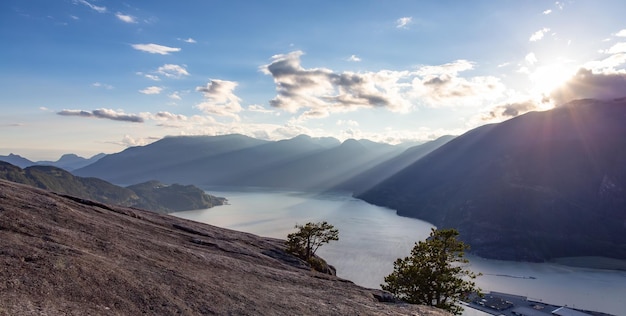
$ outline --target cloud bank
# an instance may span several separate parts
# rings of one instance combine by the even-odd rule
[[[346,72],[338,73],[326,68],[304,68],[301,64],[300,59],[304,52],[296,51],[286,54],[272,56],[271,63],[260,67],[261,72],[272,76],[276,85],[277,95],[269,102],[271,106],[293,113],[305,109],[298,119],[319,118],[328,117],[331,113],[352,111],[362,108],[384,108],[393,112],[407,112],[417,104],[426,104],[434,107],[450,105],[457,106],[497,97],[505,90],[503,85],[496,77],[482,77],[462,78],[459,73],[474,68],[470,61],[461,60],[438,66],[423,66],[414,71],[397,71],[383,70],[376,72]]]
[[[92,118],[110,119],[110,120],[131,122],[136,123],[143,123],[144,119],[139,115],[127,114],[123,112],[119,112],[111,109],[98,109],[93,111],[75,110],[63,110],[57,113],[58,115],[65,116],[74,116]]]
[[[581,68],[576,74],[561,87],[551,93],[550,97],[556,105],[561,105],[570,101],[578,99],[592,98],[594,99],[607,100],[619,98],[626,96],[626,73],[621,72],[611,73],[594,73],[592,70]]]

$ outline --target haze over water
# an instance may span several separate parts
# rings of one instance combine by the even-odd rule
[[[394,210],[375,206],[354,198],[347,193],[310,193],[290,191],[274,191],[250,189],[245,191],[209,190],[211,194],[228,198],[230,204],[209,209],[175,213],[176,216],[231,229],[253,233],[258,235],[285,239],[288,233],[295,231],[294,225],[308,222],[327,221],[339,229],[340,241],[321,246],[317,253],[337,268],[337,275],[369,288],[378,288],[384,277],[392,271],[394,259],[408,255],[415,242],[427,238],[433,225],[420,220],[397,216]],[[577,268],[549,263],[532,263],[489,260],[470,256],[472,271],[484,273],[476,282],[485,291],[496,291],[526,296],[532,299],[549,303],[569,306],[619,315],[625,315],[626,307],[626,271],[619,271]]]

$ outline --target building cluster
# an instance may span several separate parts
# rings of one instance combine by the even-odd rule
[[[558,306],[536,301],[530,300],[526,297],[496,292],[489,292],[481,297],[477,296],[472,297],[470,302],[467,306],[487,313],[492,315],[501,316],[612,316],[604,313],[581,310],[565,306]]]

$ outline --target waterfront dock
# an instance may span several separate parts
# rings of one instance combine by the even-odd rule
[[[466,306],[492,315],[503,316],[589,316],[614,316],[614,315],[598,312],[578,309],[571,307],[554,305],[528,299],[527,297],[497,292],[487,292],[482,298],[477,295],[471,297],[470,302]]]

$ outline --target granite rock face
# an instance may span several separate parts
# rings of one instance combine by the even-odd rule
[[[380,291],[362,288],[346,280],[312,271],[306,263],[284,252],[283,241],[225,229],[152,212],[115,206],[60,195],[0,179],[0,295],[0,315],[208,315],[448,315],[444,312],[423,306],[381,302],[375,297],[388,297]]]

